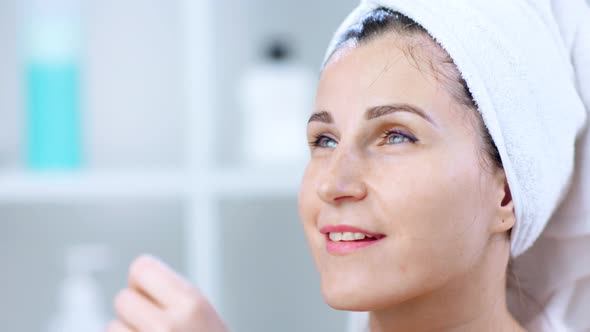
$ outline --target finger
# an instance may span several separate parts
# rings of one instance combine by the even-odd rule
[[[136,332],[124,324],[121,322],[117,320],[115,320],[108,325],[106,332]]]
[[[200,296],[197,290],[187,281],[181,277],[163,263],[151,256],[143,255],[134,261],[130,267],[129,278],[129,283],[130,287],[144,293],[158,304],[166,308],[173,307],[185,302],[186,298],[192,298]]]
[[[115,297],[115,310],[121,322],[133,330],[144,332],[153,331],[163,331],[166,324],[166,318],[162,310],[153,303],[135,291],[130,289],[124,289]]]

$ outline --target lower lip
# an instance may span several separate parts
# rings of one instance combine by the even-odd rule
[[[375,244],[383,240],[385,237],[380,238],[375,240],[367,241],[341,241],[337,242],[329,240],[326,236],[327,243],[326,248],[328,252],[333,253],[340,254],[344,254],[351,253],[355,251]]]

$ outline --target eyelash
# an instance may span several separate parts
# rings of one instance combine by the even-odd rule
[[[314,148],[325,148],[322,146],[320,146],[320,142],[324,139],[333,140],[333,139],[323,134],[318,134],[320,135],[315,135],[312,141],[309,142],[309,145]]]
[[[403,137],[409,140],[410,143],[414,143],[418,141],[418,139],[411,135],[404,132],[400,130],[395,129],[391,129],[384,132],[382,138],[385,140],[389,137],[395,134]]]
[[[400,130],[394,129],[390,130],[388,130],[383,133],[382,138],[383,140],[387,140],[387,138],[395,134],[403,137],[409,140],[410,143],[414,143],[418,141],[415,137]],[[334,139],[330,137],[323,134],[315,135],[313,140],[308,143],[312,147],[324,148],[324,146],[320,146],[320,142],[324,139],[330,140],[334,140]],[[394,144],[398,144],[400,143],[396,143]]]

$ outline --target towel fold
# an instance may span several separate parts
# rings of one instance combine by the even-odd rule
[[[514,202],[517,221],[511,236],[511,253],[515,272],[521,281],[522,294],[527,294],[537,306],[518,306],[520,292],[508,294],[509,307],[520,322],[531,331],[590,331],[590,248],[590,130],[587,122],[590,109],[590,9],[584,0],[364,0],[346,19],[336,33],[326,54],[327,59],[345,31],[374,9],[384,7],[401,12],[421,24],[450,55],[467,83],[484,121],[500,153]],[[360,320],[366,320],[366,316],[360,315]]]
[[[531,248],[514,260],[513,264],[515,272],[522,280],[521,286],[524,294],[528,294],[537,305],[523,306],[518,305],[520,293],[516,290],[508,294],[513,298],[510,302],[512,310],[521,320],[528,323],[527,327],[532,331],[590,331],[590,287],[590,130],[588,124],[577,140],[574,169],[569,189],[547,225]],[[552,0],[551,5],[551,13],[559,29],[566,55],[571,61],[573,69],[572,78],[580,98],[586,106],[586,111],[590,110],[590,10],[583,0]]]

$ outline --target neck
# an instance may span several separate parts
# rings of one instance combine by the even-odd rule
[[[436,290],[388,308],[370,312],[370,319],[371,332],[403,332],[407,331],[418,332],[436,331],[455,332],[479,331],[483,332],[504,331],[525,331],[522,327],[516,322],[508,310],[506,303],[506,273],[507,255],[500,255],[489,247],[486,254],[479,258],[479,263],[463,275],[455,278]],[[506,248],[494,248],[503,252]],[[502,257],[500,262],[496,257]]]

